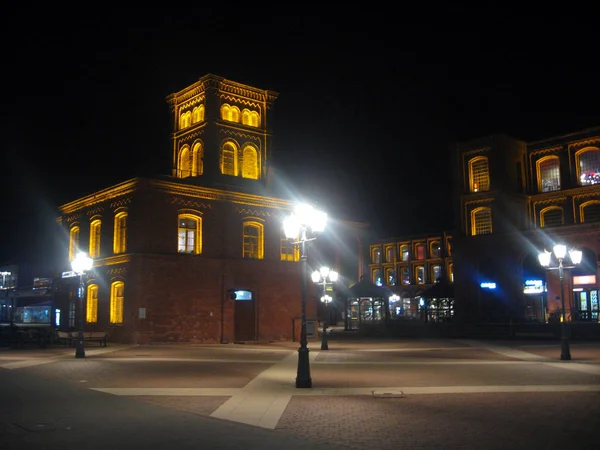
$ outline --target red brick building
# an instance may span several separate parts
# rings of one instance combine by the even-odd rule
[[[61,206],[59,221],[68,237],[69,261],[78,250],[87,251],[94,260],[94,267],[86,278],[85,329],[107,329],[110,340],[135,343],[160,342],[222,342],[291,339],[298,334],[301,311],[301,268],[298,251],[282,234],[282,220],[294,208],[291,199],[280,197],[274,190],[270,163],[272,156],[271,107],[279,94],[233,82],[214,75],[206,75],[192,85],[167,97],[173,116],[172,175],[131,179]],[[345,285],[353,285],[362,273],[362,242],[368,242],[366,225],[331,219],[329,228],[310,245],[308,264],[312,268],[326,264],[339,272]],[[74,326],[79,313],[77,296],[71,291],[61,328]],[[308,319],[317,319],[317,295],[309,280]]]

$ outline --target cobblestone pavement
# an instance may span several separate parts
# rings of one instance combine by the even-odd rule
[[[304,448],[395,449],[401,448],[530,449],[543,448],[596,449],[600,417],[600,342],[572,342],[572,361],[560,361],[560,343],[545,341],[505,341],[422,339],[337,341],[330,338],[328,351],[320,351],[318,342],[310,342],[312,389],[295,389],[298,344],[286,341],[259,345],[169,345],[88,347],[84,359],[74,359],[74,349],[65,347],[0,349],[0,370],[50,382],[59,382],[78,391],[120,399],[149,414],[156,408],[182,415],[210,419],[212,424],[225,423],[265,430],[265,438],[287,436],[303,442]]]

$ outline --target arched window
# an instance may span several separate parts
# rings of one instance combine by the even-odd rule
[[[198,123],[204,121],[204,115],[205,109],[204,105],[198,105],[200,106],[194,108],[192,112],[192,123]]]
[[[231,106],[227,104],[223,104],[221,107],[221,116],[223,120],[234,122],[239,122],[240,120],[240,111],[238,107],[236,106]]]
[[[396,271],[393,269],[388,269],[390,268],[386,269],[386,280],[387,284],[391,286],[395,286],[397,282],[397,278]]]
[[[127,241],[127,216],[128,216],[126,212],[120,212],[115,216],[114,225],[114,236],[113,249],[115,254],[123,253],[126,251]]]
[[[438,241],[434,241],[430,243],[430,257],[433,258],[440,258],[441,256],[441,249],[440,242]]]
[[[426,280],[425,279],[425,271],[423,266],[417,266],[415,269],[415,279],[418,285],[419,284],[425,284]]]
[[[486,207],[475,208],[471,213],[471,231],[473,236],[492,233],[492,213],[490,208]]]
[[[223,146],[221,152],[221,173],[224,175],[237,176],[237,146],[231,142],[226,142]]]
[[[401,281],[403,285],[407,285],[410,284],[410,271],[408,267],[402,267],[401,270]]]
[[[552,206],[544,209],[540,211],[540,227],[544,228],[548,227],[552,227],[561,226],[564,224],[564,217],[563,208],[556,206]]]
[[[440,280],[442,276],[441,266],[439,265],[433,265],[431,269],[431,279],[433,283],[440,281]]]
[[[260,127],[260,116],[258,112],[252,110],[250,120],[250,125],[254,127]]]
[[[385,250],[386,252],[386,262],[390,263],[391,262],[395,262],[395,251],[394,246],[387,246]]]
[[[92,221],[90,225],[89,254],[91,258],[98,258],[100,255],[100,248],[101,226],[101,220],[97,219]]]
[[[381,263],[381,250],[380,248],[376,248],[372,250],[372,263],[377,264]]]
[[[178,252],[183,253],[198,254],[202,254],[202,219],[198,216],[190,214],[179,214],[178,219]]]
[[[470,192],[481,192],[489,190],[490,182],[488,162],[488,157],[480,156],[470,160],[468,164],[469,170]]]
[[[447,272],[448,276],[448,280],[451,282],[454,282],[453,264],[454,263],[449,263],[448,266]]]
[[[123,313],[124,303],[124,283],[120,281],[111,283],[110,300],[110,324],[122,324],[124,315]]]
[[[410,254],[410,249],[408,245],[402,245],[400,248],[401,255],[401,259],[403,262],[407,262],[409,260]]]
[[[259,161],[258,154],[256,148],[250,146],[246,146],[243,151],[242,172],[242,178],[259,179]]]
[[[546,192],[560,190],[561,183],[560,182],[560,171],[559,156],[549,156],[540,159],[536,162],[538,185],[538,190],[541,192]]]
[[[263,224],[255,221],[245,221],[243,224],[243,258],[248,259],[263,259],[264,255],[264,228]]]
[[[596,200],[592,200],[582,204],[579,209],[580,211],[580,218],[581,222],[600,222],[600,201]]]
[[[192,154],[192,176],[199,176],[203,174],[203,156],[204,156],[202,144],[198,142],[194,144]]]
[[[575,155],[579,181],[582,186],[600,183],[600,149],[596,148],[587,148],[579,151]]]
[[[283,261],[299,261],[300,255],[299,246],[292,243],[290,239],[288,239],[282,231],[280,238],[280,259]]]
[[[372,274],[372,282],[378,286],[382,286],[381,271],[378,269],[373,269]]]
[[[179,178],[185,178],[191,176],[191,171],[190,152],[188,146],[184,146],[180,151],[179,159],[178,163],[179,169]]]
[[[98,319],[98,285],[94,284],[90,284],[87,288],[86,301],[87,302],[86,309],[86,322],[91,323],[97,323]]]
[[[251,124],[251,114],[250,110],[246,109],[243,109],[242,114],[242,124],[250,126]]]
[[[70,228],[69,237],[69,261],[73,261],[79,248],[80,229],[79,226],[74,226]]]
[[[425,246],[423,243],[417,243],[415,246],[415,255],[414,255],[416,260],[422,260],[426,259],[426,255]]]
[[[232,106],[230,110],[230,115],[232,123],[233,122],[239,123],[240,121],[240,111],[238,107],[236,106]]]
[[[180,114],[180,129],[184,129],[190,126],[191,124],[192,116],[192,112],[188,111]]]

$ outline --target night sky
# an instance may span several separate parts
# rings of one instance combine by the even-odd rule
[[[280,94],[275,104],[273,167],[294,185],[318,187],[331,214],[371,223],[381,238],[451,229],[452,225],[450,162],[454,143],[502,132],[529,142],[600,125],[600,76],[596,68],[599,42],[592,12],[571,16],[563,10],[552,18],[541,10],[526,16],[507,10],[457,8],[419,12],[358,8],[359,3],[338,6],[294,4],[279,7],[243,9],[223,3],[218,7],[170,9],[25,10],[5,9],[2,31],[1,159],[3,203],[0,234],[0,265],[51,252],[47,244],[59,205],[133,177],[170,174],[172,118],[164,97],[180,90],[209,73]]]

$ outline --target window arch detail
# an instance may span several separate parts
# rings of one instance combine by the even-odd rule
[[[491,208],[487,207],[482,207],[474,209],[471,213],[471,232],[473,236],[492,233],[492,215]]]
[[[192,123],[198,123],[204,121],[205,115],[205,109],[204,105],[200,105],[196,107],[195,107],[192,112]]]
[[[555,156],[549,156],[539,159],[536,163],[536,169],[539,192],[546,192],[560,190],[561,186],[560,175],[560,162],[558,156],[554,155]]]
[[[470,192],[479,192],[488,191],[490,186],[489,168],[488,163],[488,158],[484,156],[480,156],[470,160],[468,164],[469,172],[469,181],[470,185],[469,188]]]
[[[198,254],[202,254],[202,218],[196,215],[186,213],[178,215],[178,253]]]
[[[563,208],[556,206],[552,206],[542,209],[540,212],[540,227],[544,228],[547,227],[553,227],[560,226],[564,225],[564,213]]]
[[[221,106],[221,119],[232,122],[236,122],[236,123],[240,121],[240,109],[236,106],[232,106],[226,103]]]
[[[244,147],[242,155],[242,178],[256,179],[255,180],[259,178],[260,170],[260,157],[258,152],[256,148],[252,146],[248,145]]]
[[[264,225],[256,220],[247,220],[243,222],[243,258],[248,259],[264,259]]]
[[[91,323],[97,323],[98,319],[98,285],[94,284],[90,284],[87,288],[86,299],[86,322]]]
[[[184,129],[190,126],[192,121],[192,113],[189,111],[180,114],[180,118],[179,125],[180,129]]]
[[[69,236],[69,254],[68,256],[70,261],[74,260],[77,252],[79,248],[80,232],[80,227],[77,225],[70,227]]]
[[[124,303],[124,284],[122,281],[118,281],[111,284],[110,297],[110,324],[122,324],[124,315],[123,313]]]
[[[579,180],[579,184],[583,186],[596,184],[600,184],[600,149],[593,147],[592,147],[579,150],[575,155],[577,171],[577,175]]]
[[[237,176],[238,172],[237,161],[238,151],[238,147],[233,142],[229,141],[223,144],[221,151],[221,173],[224,175]]]
[[[580,205],[579,209],[581,222],[600,222],[600,200],[590,200]]]
[[[97,219],[92,221],[90,224],[89,252],[89,256],[92,258],[98,258],[100,255],[101,228],[101,219]]]
[[[128,216],[127,212],[120,212],[115,215],[114,224],[114,233],[113,250],[115,254],[124,253],[127,248],[127,222]]]

